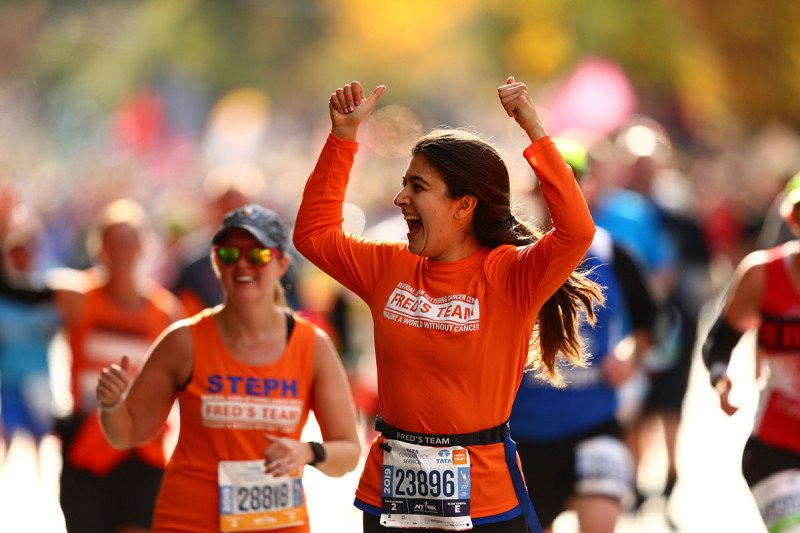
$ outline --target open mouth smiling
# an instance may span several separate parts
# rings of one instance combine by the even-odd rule
[[[409,229],[409,234],[416,233],[420,229],[421,225],[421,218],[415,215],[405,214],[404,217],[405,220]]]

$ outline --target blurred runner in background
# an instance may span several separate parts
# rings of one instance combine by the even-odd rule
[[[203,182],[203,191],[205,202],[205,222],[201,228],[183,237],[179,243],[180,263],[172,289],[181,301],[188,314],[193,315],[206,308],[218,305],[223,302],[223,292],[211,266],[209,242],[214,231],[218,228],[227,212],[237,209],[254,200],[264,187],[264,178],[258,169],[244,165],[233,165],[216,169],[208,173]]]
[[[596,322],[593,327],[584,322],[581,332],[591,358],[588,366],[582,367],[561,363],[559,368],[564,381],[564,388],[557,388],[531,371],[525,374],[516,397],[510,420],[512,437],[516,440],[527,484],[538,514],[546,531],[550,529],[557,516],[568,508],[576,510],[581,533],[613,533],[623,507],[633,502],[635,485],[633,465],[617,416],[619,405],[617,389],[631,377],[640,365],[644,354],[652,346],[652,330],[657,310],[644,278],[634,260],[626,250],[615,243],[605,230],[599,227],[581,266],[592,280],[604,287],[605,305],[596,311]],[[588,156],[584,147],[573,139],[558,138],[554,141],[580,183],[587,172]],[[549,230],[549,213],[544,207],[541,219]],[[536,187],[533,197],[542,202],[541,191]]]
[[[729,401],[733,384],[726,371],[732,352],[745,332],[757,329],[755,375],[760,391],[754,426],[743,452],[742,471],[769,532],[786,533],[800,530],[800,242],[797,238],[774,248],[756,251],[745,257],[738,266],[719,317],[709,332],[703,347],[703,359],[709,369],[711,384],[719,394],[721,410],[731,416],[739,409]],[[782,212],[795,236],[800,236],[800,172],[788,182]]]
[[[58,421],[56,430],[62,441],[63,466],[61,475],[60,498],[68,533],[128,533],[149,531],[155,501],[165,462],[162,424],[150,440],[129,451],[116,450],[104,439],[98,418],[95,386],[102,368],[118,360],[120,352],[127,354],[132,372],[136,373],[144,362],[148,347],[168,325],[184,315],[180,302],[166,289],[138,275],[137,268],[150,237],[146,214],[140,204],[124,199],[110,203],[96,215],[87,237],[87,250],[97,265],[87,276],[87,288],[69,287],[55,291],[72,355],[70,386],[73,403],[72,415]]]

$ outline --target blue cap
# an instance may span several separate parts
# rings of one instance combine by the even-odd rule
[[[264,247],[277,249],[284,253],[288,240],[288,231],[278,215],[274,212],[258,204],[248,204],[238,209],[228,212],[225,216],[221,227],[213,237],[212,242],[215,245],[219,244],[225,237],[228,231],[235,228],[239,228],[248,232],[260,242]]]

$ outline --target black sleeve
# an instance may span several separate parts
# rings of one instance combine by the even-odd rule
[[[34,304],[44,302],[48,302],[53,300],[54,294],[52,290],[44,286],[31,283],[22,283],[12,282],[7,276],[4,270],[0,267],[0,296],[17,302]],[[2,264],[2,255],[0,255],[0,264]]]
[[[633,329],[653,329],[654,327],[659,307],[645,279],[637,262],[627,250],[615,242],[613,248],[614,257],[613,266],[614,272],[620,283],[627,307],[630,314]]]
[[[726,321],[723,315],[720,315],[710,330],[704,343],[701,349],[702,358],[709,372],[710,383],[712,387],[716,387],[717,383],[726,375],[727,369],[731,358],[732,352],[739,342],[744,333],[736,330]]]

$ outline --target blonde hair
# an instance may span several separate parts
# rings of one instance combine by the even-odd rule
[[[86,250],[92,260],[96,261],[100,253],[104,236],[107,230],[112,226],[120,224],[128,225],[135,230],[143,246],[150,235],[148,218],[144,209],[138,202],[130,199],[119,199],[107,205],[95,215],[88,230],[86,240]]]

